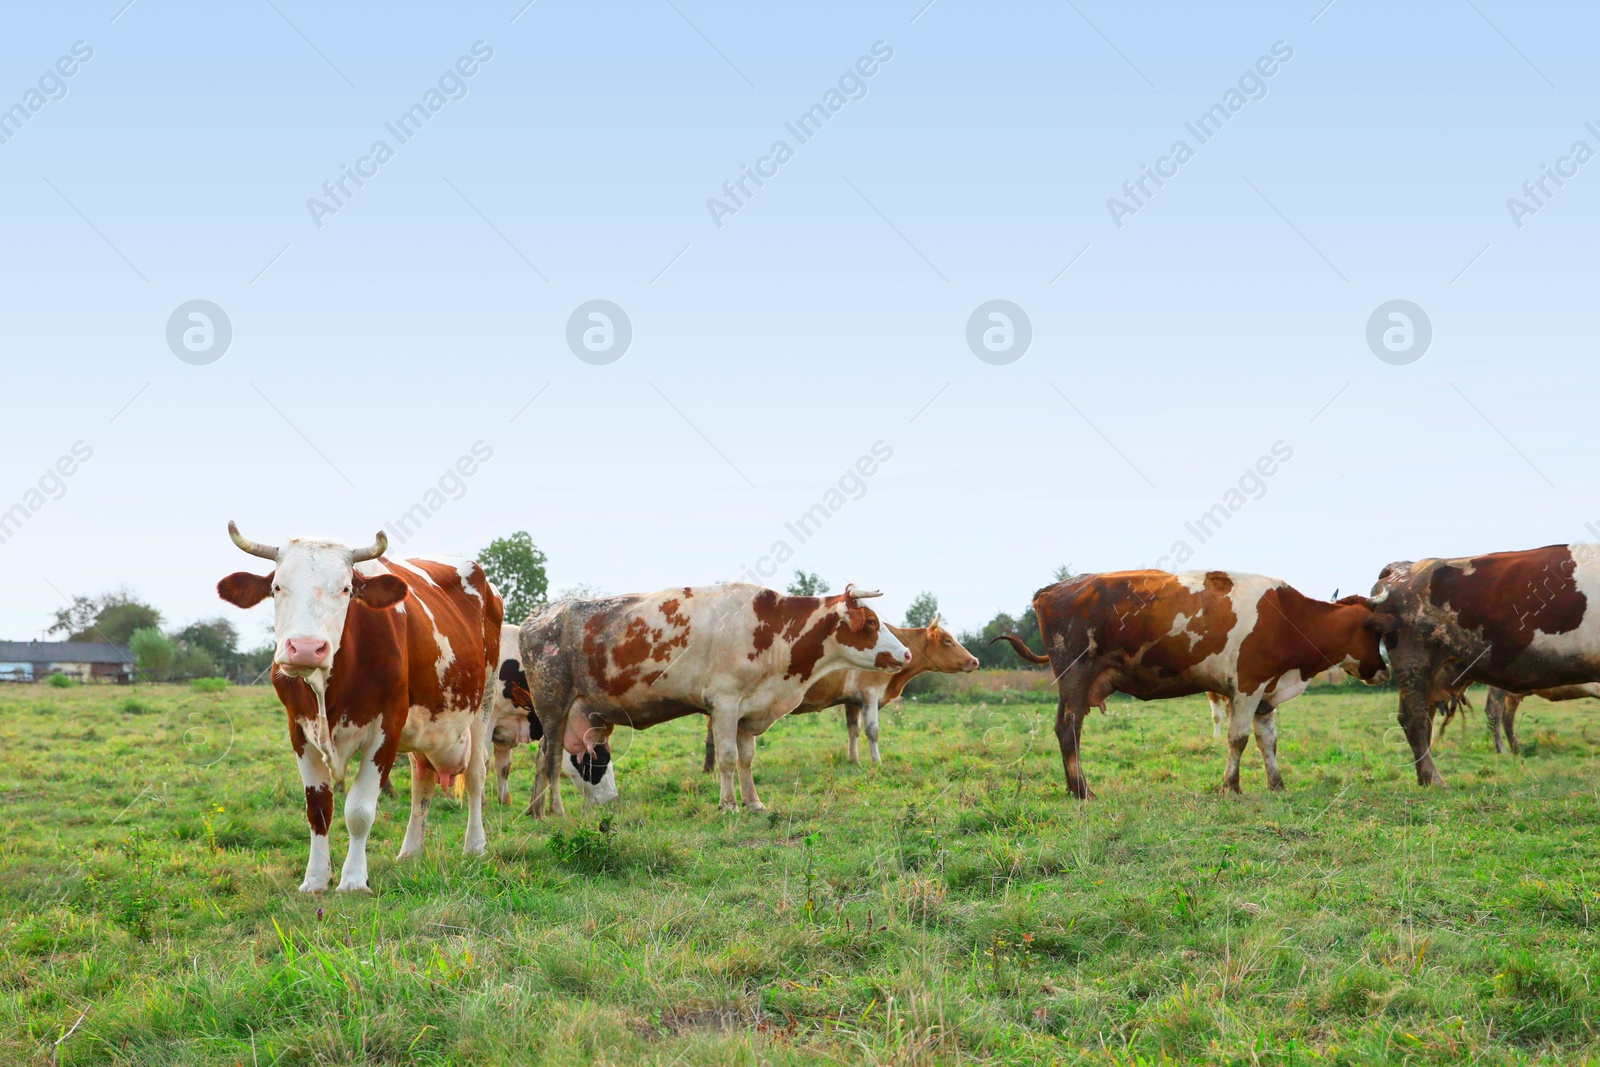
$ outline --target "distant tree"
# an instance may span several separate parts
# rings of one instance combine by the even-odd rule
[[[978,631],[962,633],[959,637],[960,642],[977,657],[983,669],[1004,669],[1031,668],[1035,665],[1022,661],[1008,643],[989,644],[991,640],[1005,633],[1015,633],[1036,653],[1043,654],[1043,648],[1034,614],[1030,607],[1017,618],[1001,611]]]
[[[581,583],[569,586],[564,587],[551,594],[550,601],[556,601],[570,599],[592,599],[607,595],[597,587]]]
[[[155,626],[137,629],[129,637],[127,642],[132,652],[141,675],[150,680],[164,679],[169,675],[176,652],[176,645]]]
[[[125,587],[94,597],[75,596],[70,605],[55,611],[55,621],[47,631],[52,634],[64,634],[66,640],[76,642],[111,642],[117,644],[127,644],[136,630],[159,627],[162,615],[156,608],[140,600]]]
[[[938,614],[938,603],[934,594],[929,591],[922,591],[914,598],[907,610],[905,618],[905,626],[919,628],[928,626]]]
[[[239,659],[238,645],[239,637],[238,631],[228,619],[219,616],[211,619],[194,622],[171,636],[185,653],[194,652],[202,653],[212,665],[212,674],[219,670],[225,673],[233,671],[237,666]]]
[[[812,597],[824,595],[829,592],[829,584],[814,572],[808,573],[797,569],[792,580],[786,590],[788,595]]]
[[[1074,576],[1070,564],[1064,564],[1056,568],[1053,575],[1053,580],[1058,583],[1069,579]]]
[[[175,652],[168,670],[168,680],[178,680],[214,677],[224,673],[212,655],[204,648],[194,645],[174,643]]]
[[[520,623],[536,608],[545,602],[548,586],[545,554],[535,546],[529,533],[518,531],[506,537],[496,539],[478,553],[477,560],[504,601],[506,623]]]

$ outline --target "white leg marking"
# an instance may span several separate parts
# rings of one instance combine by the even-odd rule
[[[343,891],[368,890],[366,847],[368,835],[375,819],[381,775],[370,754],[364,753],[356,779],[349,785],[345,807],[345,818],[349,839],[349,846],[338,890]]]
[[[404,860],[421,854],[424,848],[425,826],[431,800],[436,788],[436,777],[431,769],[419,769],[416,756],[411,756],[411,811],[398,859]]]

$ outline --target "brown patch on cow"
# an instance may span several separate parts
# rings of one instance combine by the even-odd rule
[[[1205,580],[1207,587],[1213,587],[1223,593],[1232,592],[1234,582],[1231,576],[1225,572],[1219,571],[1213,571],[1206,574]]]
[[[764,589],[752,600],[752,608],[758,622],[752,635],[752,650],[746,657],[753,662],[764,652],[771,648],[777,638],[793,643],[824,601],[814,597],[782,596],[769,589]]]
[[[875,657],[874,666],[880,670],[896,670],[904,665],[899,656],[889,652],[881,652]]]
[[[877,644],[880,634],[880,623],[875,613],[869,609],[858,607],[851,607],[847,615],[846,624],[838,629],[837,638],[840,644],[846,647],[862,651],[870,650]]]
[[[827,612],[812,627],[792,642],[790,653],[790,664],[783,677],[797,676],[802,680],[808,680],[823,655],[827,638],[836,631],[840,619],[835,615]]]
[[[308,823],[313,833],[324,836],[328,835],[333,813],[333,799],[330,787],[324,784],[305,788],[306,811]]]
[[[1428,596],[1434,607],[1452,610],[1460,627],[1480,634],[1490,645],[1489,662],[1493,668],[1504,669],[1531,645],[1536,631],[1551,634],[1569,633],[1581,626],[1588,600],[1575,583],[1576,566],[1567,545],[1557,545],[1529,551],[1498,553],[1471,558],[1463,565],[1447,563],[1435,568],[1429,583]]]
[[[678,614],[680,629],[669,638],[664,629],[652,626],[641,617],[626,618],[621,635],[610,635],[607,624],[614,621],[615,616],[605,613],[597,613],[586,620],[584,626],[583,653],[590,675],[603,691],[614,697],[620,697],[637,684],[649,685],[661,677],[664,671],[645,672],[646,663],[668,663],[677,649],[687,648],[689,639],[688,619]],[[675,614],[663,611],[671,622]]]

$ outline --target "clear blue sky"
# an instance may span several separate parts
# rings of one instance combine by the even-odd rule
[[[1167,5],[935,3],[760,5],[671,0],[367,6],[255,0],[228,5],[112,0],[11,10],[0,46],[0,107],[22,104],[0,144],[0,329],[7,399],[0,425],[0,508],[12,507],[80,440],[94,452],[0,546],[0,637],[37,636],[64,595],[128,584],[179,622],[228,610],[212,592],[220,575],[252,564],[224,535],[230,517],[259,541],[313,533],[354,541],[399,518],[480,440],[493,454],[404,545],[404,552],[469,554],[497,534],[525,528],[550,555],[552,582],[617,592],[734,578],[783,539],[800,567],[885,590],[888,617],[930,588],[958,627],[1021,608],[1060,563],[1082,571],[1158,564],[1185,540],[1197,565],[1279,575],[1315,595],[1366,588],[1386,561],[1583,539],[1600,520],[1593,411],[1598,161],[1560,164],[1578,139],[1599,151],[1593,11],[1502,2]],[[1382,363],[1366,344],[1368,316],[1394,298],[1416,302],[1432,320],[1432,346],[1410,365]],[[634,336],[622,359],[595,366],[568,350],[567,317],[592,298],[625,308]],[[994,298],[1022,306],[1034,335],[1021,360],[992,366],[967,348],[967,318]],[[167,347],[168,316],[195,298],[224,308],[234,336],[221,360],[191,366]],[[786,529],[880,441],[893,452],[804,544]],[[1107,202],[1148,165],[1177,170],[1116,225]],[[772,176],[716,221],[706,202],[758,164]],[[1546,166],[1573,172],[1518,220],[1506,206]],[[1292,450],[1253,499],[1227,494],[1279,441]],[[369,171],[329,215],[307,207],[346,167]],[[786,127],[833,91],[839,108],[804,142]],[[1228,517],[1203,544],[1185,526],[1220,501]],[[1218,102],[1229,117],[1203,144],[1187,127]],[[386,127],[419,102],[428,121],[403,142]],[[1181,139],[1193,158],[1159,165]]]

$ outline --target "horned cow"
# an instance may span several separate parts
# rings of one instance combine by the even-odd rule
[[[388,538],[380,532],[372,546],[355,550],[331,540],[294,539],[277,548],[247,540],[230,521],[229,536],[244,552],[274,562],[273,573],[235,572],[217,583],[221,599],[245,609],[271,597],[274,613],[272,684],[288,715],[289,737],[303,782],[311,841],[301,892],[324,891],[331,879],[328,833],[333,813],[332,783],[344,781],[348,760],[359,756],[358,770],[345,800],[345,819],[350,841],[339,890],[368,890],[366,847],[379,796],[399,752],[411,755],[411,813],[399,855],[402,860],[421,853],[428,806],[436,785],[450,787],[456,775],[465,773],[468,814],[464,850],[480,854],[485,848],[482,809],[490,686],[502,619],[502,603],[477,563],[383,557]]]

